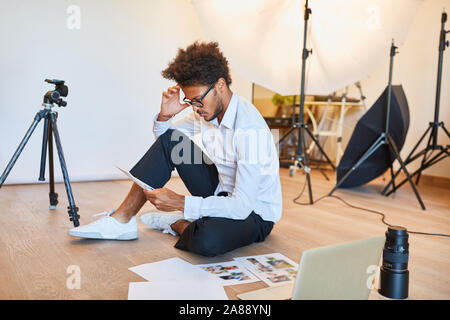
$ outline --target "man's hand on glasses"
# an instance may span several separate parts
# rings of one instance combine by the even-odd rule
[[[190,105],[187,103],[180,103],[180,86],[176,85],[167,89],[168,90],[162,93],[161,110],[158,116],[157,121],[166,121],[183,110]]]

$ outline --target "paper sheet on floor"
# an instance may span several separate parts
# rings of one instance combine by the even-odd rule
[[[129,270],[149,281],[147,282],[133,282],[129,284],[128,298],[131,300],[147,300],[156,299],[160,300],[169,299],[177,300],[180,299],[185,300],[208,299],[221,300],[228,299],[220,279],[177,257],[156,262],[144,264],[129,268]]]
[[[239,262],[256,276],[270,286],[284,285],[288,283],[294,283],[298,268],[298,264],[283,255],[279,253],[271,253],[273,254],[268,254],[235,258],[233,259]]]
[[[129,283],[128,300],[228,300],[228,298],[223,287],[219,282],[213,281],[200,282],[188,280],[184,280],[180,281],[160,281],[138,282]]]
[[[185,280],[202,282],[200,281],[209,281],[221,283],[220,279],[208,273],[203,271],[195,266],[177,257],[171,258],[156,262],[144,264],[130,268],[128,269],[149,281],[180,281]]]
[[[236,261],[230,261],[226,262],[214,263],[211,264],[195,265],[199,268],[213,275],[221,280],[223,286],[248,283],[260,281],[259,279],[243,266],[240,262]]]

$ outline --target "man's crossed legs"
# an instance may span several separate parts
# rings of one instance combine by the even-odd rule
[[[200,148],[193,143],[188,137],[178,131],[170,129],[159,137],[146,153],[130,171],[135,176],[149,185],[156,189],[162,188],[170,179],[172,171],[176,168],[178,173],[191,195],[205,197],[213,196],[219,182],[217,169],[215,165],[209,161],[205,161],[205,157]],[[263,220],[256,212],[251,212],[245,220],[236,220],[218,217],[205,217],[192,221],[184,220],[182,214],[178,216],[170,213],[154,213],[164,220],[164,215],[172,216],[174,222],[170,224],[171,229],[179,235],[179,239],[175,245],[176,248],[193,252],[206,256],[215,256],[255,242],[261,242],[269,235],[273,227],[273,222]],[[147,200],[144,190],[134,183],[126,198],[116,210],[107,214],[107,216],[88,225],[72,229],[69,234],[80,237],[129,240],[137,238],[137,225],[135,217]],[[108,236],[92,236],[104,226],[109,232]],[[183,152],[187,150],[190,148],[190,154],[183,157]],[[180,157],[184,161],[174,161],[173,157]],[[227,192],[221,192],[219,196],[228,196]],[[183,147],[179,148],[179,143],[183,143]],[[123,234],[119,234],[122,227]],[[141,217],[144,222],[143,218],[151,213]]]

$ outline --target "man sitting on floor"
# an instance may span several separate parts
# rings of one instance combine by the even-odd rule
[[[228,62],[219,49],[217,42],[205,43],[194,42],[184,50],[180,49],[177,56],[162,73],[163,77],[178,83],[162,94],[161,111],[155,116],[153,129],[157,139],[145,154],[129,172],[155,189],[151,191],[143,189],[135,183],[118,209],[109,212],[102,218],[87,225],[71,229],[70,235],[84,238],[130,240],[138,238],[138,230],[135,216],[148,199],[160,212],[152,212],[141,215],[142,223],[179,237],[176,248],[193,252],[206,256],[215,256],[255,242],[261,242],[268,236],[276,222],[281,218],[282,202],[278,156],[272,135],[264,119],[253,105],[230,90],[231,79],[229,73]],[[184,196],[164,187],[175,168],[192,196]],[[176,121],[171,118],[191,105],[193,110]],[[180,89],[185,94],[184,103],[180,103]],[[183,213],[165,213],[178,210]]]

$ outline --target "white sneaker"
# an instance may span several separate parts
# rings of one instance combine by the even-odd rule
[[[172,230],[171,225],[177,221],[184,218],[183,213],[170,213],[154,211],[140,215],[140,219],[142,223],[151,227],[154,229],[163,231],[163,233],[169,233],[175,236],[179,234]]]
[[[72,236],[84,238],[97,239],[120,240],[133,240],[138,238],[138,228],[136,218],[132,217],[129,222],[125,223],[121,223],[110,215],[115,211],[114,209],[109,212],[103,212],[92,216],[96,216],[103,215],[105,216],[89,224],[70,229],[69,234]]]

